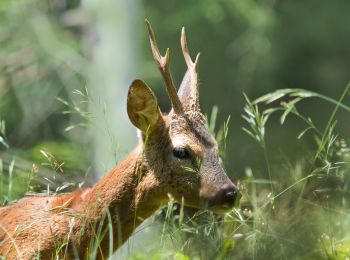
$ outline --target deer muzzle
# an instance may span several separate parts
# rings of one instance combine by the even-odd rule
[[[232,184],[226,184],[213,196],[209,198],[208,199],[208,208],[213,210],[218,209],[217,210],[221,209],[225,211],[226,210],[230,210],[234,207],[238,206],[241,195],[239,189],[239,188]]]
[[[215,181],[203,183],[202,188],[200,192],[200,196],[205,207],[215,212],[222,213],[229,211],[234,207],[238,207],[241,196],[239,188],[235,185],[232,182],[225,173],[225,177],[220,180],[223,180],[219,182]]]

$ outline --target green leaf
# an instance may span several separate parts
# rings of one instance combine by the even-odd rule
[[[0,142],[4,147],[8,149],[9,147],[9,146],[2,136],[0,136]]]
[[[306,128],[302,131],[301,131],[297,137],[297,139],[301,139],[306,132],[311,129],[313,129],[315,128],[311,126]]]

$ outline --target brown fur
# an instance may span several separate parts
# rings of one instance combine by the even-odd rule
[[[178,93],[192,93],[194,97],[179,95],[185,111],[180,115],[171,110],[169,115],[161,114],[155,95],[147,85],[138,79],[131,84],[128,96],[128,112],[130,120],[143,133],[139,144],[127,158],[91,188],[79,190],[73,193],[54,196],[34,196],[24,198],[12,205],[0,209],[0,255],[8,259],[30,259],[38,256],[45,260],[55,257],[70,259],[77,257],[84,258],[90,249],[90,242],[94,240],[100,223],[104,223],[104,231],[107,226],[106,216],[107,212],[111,215],[113,226],[113,252],[123,244],[140,224],[168,201],[168,193],[180,202],[184,200],[185,205],[198,208],[205,207],[222,212],[232,209],[233,201],[227,199],[227,192],[231,191],[235,194],[238,190],[229,179],[219,162],[218,146],[215,140],[206,130],[204,116],[197,110],[197,105],[186,105],[186,101],[192,104],[198,103],[196,90],[186,91],[186,88],[193,87],[187,75]],[[109,252],[109,235],[107,231],[99,247],[97,257],[106,258]],[[190,155],[188,159],[178,158],[172,153],[175,147],[185,148]]]
[[[162,117],[164,128],[161,135],[154,136],[150,135],[147,146],[142,143],[119,165],[95,185],[91,188],[77,191],[73,193],[56,196],[37,196],[25,198],[10,206],[0,209],[0,254],[10,259],[21,258],[28,259],[39,254],[44,260],[53,257],[59,245],[69,238],[69,246],[60,252],[60,257],[74,258],[73,246],[77,249],[79,256],[83,257],[95,230],[94,225],[100,222],[107,208],[113,217],[114,251],[132,234],[135,228],[167,202],[168,193],[173,195],[179,201],[184,197],[186,206],[200,207],[205,200],[214,194],[226,183],[231,183],[226,175],[222,176],[216,173],[207,181],[205,177],[208,173],[187,172],[177,161],[170,159],[172,146],[171,140],[176,140],[182,144],[186,144],[201,160],[205,160],[206,153],[217,153],[217,145],[211,146],[204,145],[189,128],[185,120],[170,115]],[[107,238],[101,243],[101,249],[104,255],[108,255],[109,243]],[[215,143],[213,139],[203,143]]]

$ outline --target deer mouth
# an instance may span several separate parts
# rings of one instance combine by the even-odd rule
[[[224,206],[226,205],[222,205],[220,206],[216,206],[208,207],[208,211],[209,210],[215,213],[215,214],[222,215],[223,215],[230,212],[235,207]]]
[[[226,213],[230,211],[234,208],[239,206],[240,200],[242,196],[239,190],[239,189],[234,186],[225,186],[213,196],[205,198],[204,199],[203,201],[206,208],[216,213]]]

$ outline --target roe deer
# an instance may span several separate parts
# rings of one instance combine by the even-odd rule
[[[185,206],[197,208],[205,207],[216,212],[228,212],[238,203],[240,197],[238,188],[231,182],[219,161],[218,146],[215,140],[209,133],[205,126],[205,118],[200,111],[198,89],[198,70],[199,53],[193,63],[188,50],[184,27],[181,36],[181,45],[184,58],[187,65],[187,71],[177,94],[169,69],[169,48],[164,56],[160,55],[151,26],[147,20],[146,21],[153,56],[165,81],[166,89],[172,105],[170,113],[166,115],[161,113],[156,97],[150,88],[141,80],[132,81],[127,98],[127,111],[131,122],[141,132],[139,145],[124,160],[92,187],[67,194],[53,196],[35,196],[23,198],[16,203],[7,207],[0,208],[0,255],[8,259],[19,258],[25,259],[36,258],[49,259],[55,257],[69,259],[87,256],[91,250],[90,241],[95,239],[97,227],[102,223],[107,230],[99,245],[97,258],[104,258],[123,244],[140,224],[168,201],[168,193],[178,202],[184,201]],[[112,232],[108,233],[106,215],[111,216]]]

